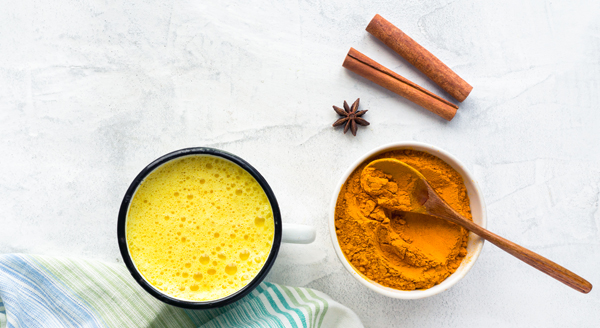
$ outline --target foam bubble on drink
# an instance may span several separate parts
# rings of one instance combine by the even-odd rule
[[[274,228],[272,209],[266,195],[258,183],[250,174],[234,163],[218,157],[203,155],[197,155],[176,159],[161,166],[148,175],[140,185],[131,202],[127,222],[127,240],[132,259],[142,275],[157,288],[174,297],[195,301],[206,301],[218,299],[236,292],[249,283],[261,270],[272,247]]]

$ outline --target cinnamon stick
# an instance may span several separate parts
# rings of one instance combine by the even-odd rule
[[[449,121],[455,116],[458,106],[436,95],[403,77],[386,68],[353,48],[350,48],[342,66],[357,74],[427,109]]]
[[[409,62],[453,97],[460,102],[464,101],[471,91],[473,87],[461,78],[453,71],[436,57],[399,29],[381,16],[376,14],[365,30],[373,35]]]

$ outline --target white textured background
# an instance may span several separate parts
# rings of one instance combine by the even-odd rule
[[[55,1],[3,0],[0,7],[0,253],[19,252],[82,257],[121,262],[116,240],[116,220],[121,198],[132,179],[150,161],[168,152],[188,146],[212,146],[232,152],[248,160],[267,178],[278,198],[285,221],[317,226],[318,240],[310,246],[285,245],[268,279],[275,282],[319,289],[356,311],[367,327],[480,327],[547,327],[551,326],[596,327],[600,326],[600,1],[486,1],[470,0],[448,1],[237,1],[222,5],[216,1],[142,0],[124,1],[63,0]],[[478,179],[488,205],[489,228],[568,267],[599,286],[588,295],[579,294],[487,244],[477,264],[465,279],[445,293],[419,301],[392,300],[371,292],[350,277],[333,252],[327,226],[329,201],[335,184],[347,166],[364,153],[383,144],[404,139],[426,142],[447,150],[462,160]],[[343,69],[340,64],[351,46],[415,82],[447,97],[441,90],[364,30],[374,13],[380,13],[444,61],[475,88],[450,124],[405,100]],[[337,116],[330,106],[359,98],[371,126],[360,129],[356,139],[330,127]]]

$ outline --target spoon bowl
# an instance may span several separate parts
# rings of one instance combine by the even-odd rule
[[[401,161],[391,158],[384,158],[373,161],[366,166],[361,174],[361,184],[363,189],[374,196],[380,196],[383,194],[392,199],[388,199],[390,209],[398,211],[415,212],[427,214],[422,205],[428,200],[428,188],[425,177],[418,171],[411,166]],[[380,184],[383,182],[389,183],[388,179],[372,175],[377,172],[382,172],[386,177],[390,177],[393,182],[393,190],[385,190],[386,186]],[[402,206],[393,201],[401,199],[403,204],[408,204],[411,206]]]

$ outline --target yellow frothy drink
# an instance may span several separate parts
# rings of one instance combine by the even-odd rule
[[[246,171],[236,164],[216,156],[204,155],[193,155],[175,159],[157,168],[142,181],[131,202],[127,218],[126,236],[130,254],[137,268],[147,281],[163,292],[174,297],[191,301],[207,301],[219,299],[234,293],[249,283],[261,270],[271,250],[274,234],[274,223],[272,210],[267,196],[257,181]]]

